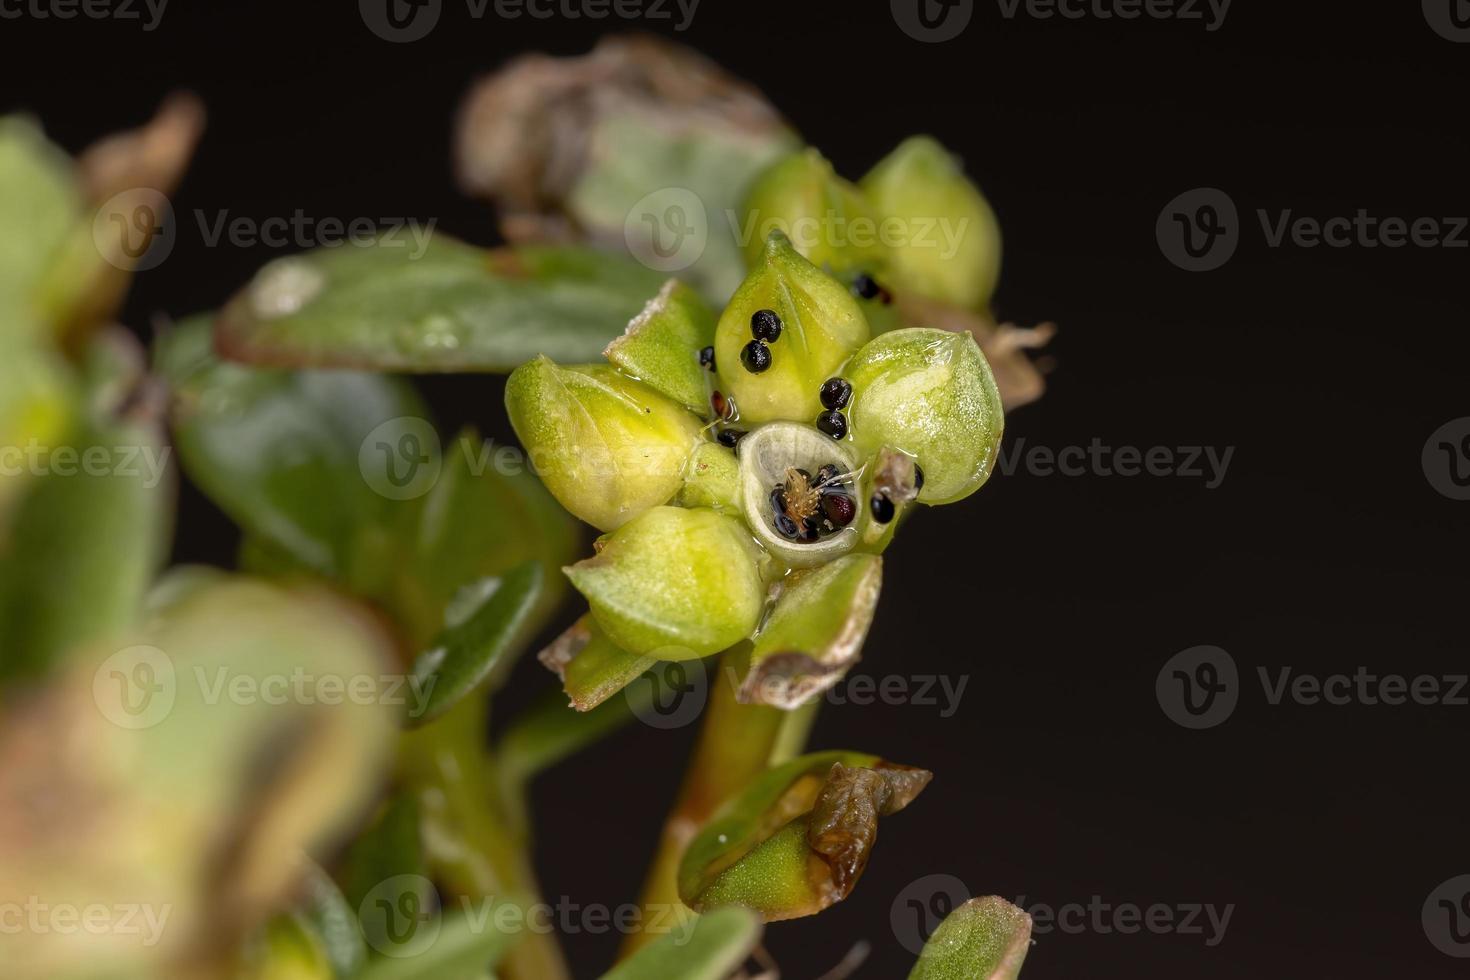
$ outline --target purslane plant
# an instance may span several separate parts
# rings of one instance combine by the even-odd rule
[[[767,922],[815,914],[851,893],[874,850],[878,820],[908,806],[931,774],[860,751],[803,752],[819,697],[857,661],[879,598],[885,550],[910,514],[972,495],[990,475],[1007,405],[1036,396],[1035,379],[987,316],[1000,255],[994,215],[948,154],[930,140],[907,141],[856,185],[844,181],[748,90],[735,97],[708,62],[645,40],[600,48],[577,86],[544,85],[572,101],[601,86],[588,126],[597,159],[569,187],[543,194],[550,160],[517,171],[545,202],[564,191],[576,241],[535,242],[545,217],[507,209],[508,248],[485,251],[438,236],[412,257],[389,246],[310,252],[272,262],[218,314],[160,326],[151,371],[130,336],[108,326],[140,252],[94,231],[92,208],[138,218],[111,201],[120,190],[172,187],[200,131],[197,104],[177,100],[147,129],[89,151],[78,172],[25,121],[0,119],[0,208],[9,256],[0,277],[1,446],[50,443],[77,450],[162,449],[164,408],[183,475],[242,530],[238,573],[188,566],[159,574],[173,506],[168,466],[153,481],[89,474],[0,475],[1,772],[0,898],[78,905],[128,900],[178,912],[160,935],[22,934],[6,965],[18,977],[230,978],[548,980],[568,975],[555,938],[536,928],[527,785],[539,772],[648,709],[649,678],[670,669],[711,672],[699,743],[650,870],[642,901],[681,912],[671,934],[633,930],[612,979],[741,977]],[[628,260],[592,230],[620,194],[659,186],[672,165],[767,230],[745,251],[720,242],[682,283]],[[540,478],[497,472],[475,432],[442,441],[404,373],[511,371],[505,395],[512,422]],[[1029,918],[996,898],[956,908],[934,935],[912,976],[1014,980],[1029,942]],[[556,613],[568,582],[588,608],[541,656],[563,683],[486,741],[486,715],[515,658]],[[942,254],[904,242],[857,246],[801,233],[829,205],[880,221],[948,220],[971,230]],[[260,698],[284,677],[371,680],[363,697]],[[473,152],[474,112],[466,112],[460,167],[490,188],[503,173]],[[572,524],[551,499],[603,533],[579,562]]]

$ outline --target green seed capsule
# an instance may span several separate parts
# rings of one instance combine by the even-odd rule
[[[969,309],[985,309],[998,281],[1001,257],[1001,239],[998,221],[986,200],[963,172],[958,161],[930,137],[914,137],[903,142],[862,179],[861,187],[886,222],[896,219],[908,233],[901,235],[890,250],[890,272],[895,285],[920,296]]]
[[[700,420],[675,402],[607,365],[561,367],[543,356],[516,369],[507,381],[506,402],[510,419],[538,475],[561,504],[574,515],[603,530],[615,529],[641,512],[670,500],[683,483],[685,464],[699,437]]]
[[[778,161],[757,178],[746,201],[747,261],[753,266],[759,259],[765,238],[776,229],[789,236],[798,251],[816,265],[833,270],[846,280],[858,269],[881,269],[886,265],[887,249],[883,246],[879,218],[858,187],[837,175],[830,162],[814,149],[807,149]]]
[[[715,340],[715,351],[721,389],[739,405],[742,422],[753,424],[780,419],[810,421],[821,411],[818,393],[822,384],[869,336],[869,326],[849,289],[801,257],[785,237],[777,233],[767,242],[761,257],[720,318]],[[769,363],[761,363],[759,373],[748,367],[741,355],[748,345],[762,343],[751,339],[752,317],[761,310],[772,310],[782,324],[779,340],[769,348]]]
[[[759,551],[742,521],[711,510],[664,506],[648,510],[608,537],[599,554],[565,569],[574,586],[587,598],[598,624],[613,642],[630,653],[670,660],[692,659],[716,653],[749,636],[757,625],[767,593],[758,568]]]
[[[881,335],[864,346],[846,367],[844,375],[854,386],[848,416],[853,440],[865,456],[889,445],[922,463],[924,477],[918,499],[925,504],[941,504],[956,501],[976,491],[988,478],[998,451],[1004,420],[999,394],[987,362],[970,334],[913,327]]]

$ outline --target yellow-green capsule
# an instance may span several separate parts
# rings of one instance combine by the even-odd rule
[[[721,391],[734,401],[742,426],[776,420],[812,422],[822,409],[818,394],[821,385],[870,337],[869,325],[848,288],[803,258],[783,234],[773,233],[759,259],[722,314],[716,331],[715,348]]]
[[[572,514],[602,530],[614,530],[649,508],[667,502],[682,486],[686,464],[699,436],[701,422],[679,404],[607,365],[560,366],[543,356],[516,369],[507,381],[506,400],[510,420],[535,469],[552,494]]]
[[[918,500],[928,504],[950,503],[970,495],[987,480],[997,455],[1004,422],[1001,400],[988,363],[969,333],[912,327],[879,335],[858,351],[843,372],[854,388],[849,413],[851,436],[865,457],[889,446],[911,457],[922,475]]]
[[[664,660],[694,659],[718,652],[751,635],[759,620],[766,594],[759,570],[760,553],[743,522],[708,509],[662,506],[646,511],[609,536],[596,556],[565,569],[574,586],[588,599],[595,620],[611,641],[629,653]]]
[[[832,164],[814,149],[807,149],[779,160],[756,179],[746,200],[743,233],[747,262],[753,266],[759,259],[770,232],[779,230],[790,238],[795,248],[814,264],[844,278],[856,271],[876,272],[887,263],[878,216],[857,186],[836,174]]]
[[[885,223],[890,256],[889,270],[895,285],[902,290],[967,309],[984,309],[988,304],[998,281],[1001,258],[1001,234],[995,214],[976,186],[966,177],[958,160],[932,138],[920,136],[907,139],[864,176],[859,184]]]

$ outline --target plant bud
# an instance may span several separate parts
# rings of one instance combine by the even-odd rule
[[[681,487],[686,462],[698,439],[700,420],[673,401],[607,365],[559,366],[543,356],[516,369],[506,383],[506,402],[511,422],[535,469],[552,494],[571,513],[602,530],[613,530],[643,511],[668,501]]]
[[[970,334],[914,327],[884,334],[865,345],[845,368],[844,375],[854,386],[849,416],[852,436],[863,455],[871,455],[887,445],[908,455],[923,474],[917,500],[929,504],[951,503],[972,494],[987,480],[999,448],[1004,419],[999,394],[987,362]]]
[[[908,232],[890,250],[890,271],[896,286],[927,298],[969,309],[986,308],[1000,275],[1001,239],[998,221],[986,200],[963,172],[958,160],[930,137],[914,137],[904,141],[860,181],[861,187],[885,221],[897,218]]]
[[[855,270],[874,271],[886,265],[886,250],[881,244],[878,221],[873,210],[857,186],[837,175],[831,163],[814,149],[807,149],[779,160],[757,178],[745,202],[745,249],[748,265],[757,264],[770,232],[779,230],[789,237],[797,251],[815,265],[829,270],[844,279]]]
[[[809,421],[822,411],[818,389],[870,336],[869,326],[847,286],[828,276],[801,256],[783,234],[776,233],[768,240],[758,262],[732,298],[720,320],[716,333],[715,350],[723,394],[734,399],[741,423],[753,424],[780,419]],[[769,359],[757,373],[742,362],[742,350],[753,342],[753,318],[763,311],[773,312],[780,321],[779,337],[769,343]]]
[[[751,635],[758,622],[767,593],[758,568],[759,551],[742,522],[711,510],[663,506],[648,510],[608,537],[596,556],[564,569],[575,587],[588,599],[594,618],[610,640],[629,653],[664,660],[694,659],[716,653]]]

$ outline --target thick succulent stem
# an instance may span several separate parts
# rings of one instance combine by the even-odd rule
[[[651,927],[629,933],[619,954],[623,959],[695,914],[680,901],[677,885],[678,865],[689,842],[720,805],[744,788],[750,780],[774,763],[800,753],[814,719],[819,701],[792,712],[737,702],[738,679],[743,666],[741,652],[731,651],[721,656],[710,684],[711,693],[698,741],[674,805],[666,820],[657,853],[647,875],[640,900],[641,915],[638,921]]]
[[[434,724],[403,736],[402,754],[403,775],[419,801],[425,849],[432,871],[444,889],[444,902],[513,899],[528,904],[540,903],[539,888],[522,842],[512,828],[516,822],[498,810],[494,762],[484,744],[487,700],[469,697]],[[499,964],[496,975],[504,980],[569,980],[570,974],[554,934],[528,928]]]

